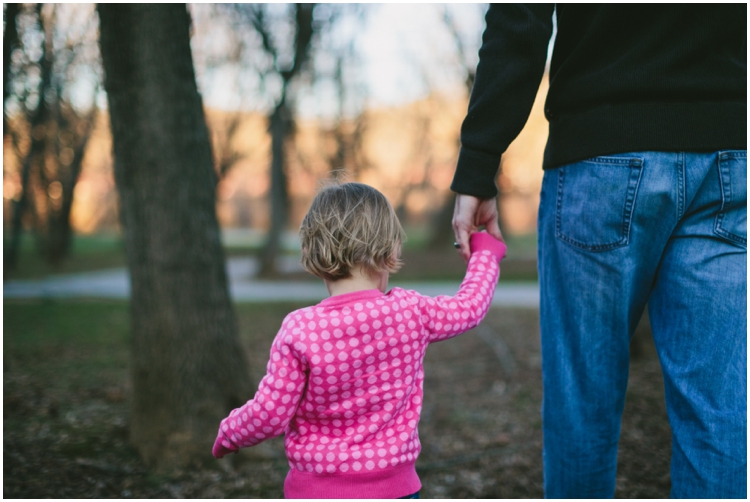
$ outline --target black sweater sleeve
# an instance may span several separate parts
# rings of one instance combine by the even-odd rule
[[[503,153],[520,132],[528,119],[545,67],[548,44],[552,31],[552,17],[555,4],[492,4],[487,13],[482,45],[479,52],[479,62],[469,104],[468,113],[461,127],[461,147],[457,167],[451,187],[454,192],[471,195],[481,198],[491,198],[497,195],[497,189],[494,182]]]

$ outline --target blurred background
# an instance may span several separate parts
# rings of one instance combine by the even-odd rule
[[[322,4],[315,6],[307,26],[297,26],[293,4],[244,5],[189,5],[193,21],[191,42],[199,89],[202,93],[218,176],[217,213],[227,248],[253,252],[262,247],[269,231],[280,233],[286,249],[294,251],[296,230],[321,180],[332,177],[368,183],[382,191],[394,205],[407,231],[410,247],[449,248],[452,241],[450,222],[453,198],[449,188],[458,154],[460,125],[466,111],[484,25],[485,4],[432,5]],[[119,230],[117,194],[113,177],[112,145],[98,44],[98,21],[93,4],[6,4],[5,13],[17,22],[4,32],[4,93],[3,206],[5,278],[23,278],[50,272],[123,264],[116,242]],[[502,230],[510,237],[520,237],[524,245],[517,251],[533,260],[536,213],[541,176],[541,158],[547,134],[542,105],[548,84],[545,76],[531,118],[504,158],[499,182]],[[276,168],[285,174],[287,192],[275,205],[270,194],[271,171]],[[298,50],[306,60],[292,72],[283,70]],[[284,149],[274,165],[272,135],[280,135]],[[272,224],[279,205],[287,207],[281,223]],[[265,274],[279,273],[277,264],[263,263]],[[294,39],[298,28],[308,36]]]
[[[198,88],[202,96],[217,176],[216,202],[239,337],[254,383],[263,377],[271,342],[286,314],[326,295],[323,285],[299,267],[298,226],[321,181],[332,178],[368,183],[383,192],[394,206],[407,232],[403,268],[393,279],[426,294],[455,293],[466,267],[453,248],[451,182],[458,154],[460,125],[466,112],[484,27],[485,4],[190,4],[190,41]],[[3,61],[3,297],[4,497],[167,498],[280,497],[288,467],[279,437],[218,463],[207,454],[169,472],[154,469],[132,444],[133,342],[129,281],[113,172],[112,142],[99,43],[99,18],[94,4],[4,4]],[[419,429],[423,448],[417,467],[424,486],[422,498],[542,498],[541,451],[541,387],[535,226],[547,126],[542,107],[549,81],[545,74],[526,127],[503,156],[499,186],[500,224],[509,246],[493,308],[479,328],[430,348],[425,359],[425,400]],[[617,497],[661,498],[669,495],[669,436],[659,367],[646,321],[636,333],[618,462]]]

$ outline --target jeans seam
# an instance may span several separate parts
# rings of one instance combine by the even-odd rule
[[[725,209],[732,201],[731,180],[731,176],[728,165],[723,162],[732,158],[742,158],[742,155],[731,155],[727,152],[721,152],[717,159],[717,165],[719,177],[720,190],[722,199],[720,208],[716,215],[715,222],[714,232],[718,235],[738,244],[746,246],[748,240],[726,230],[722,226],[724,218]]]
[[[743,159],[747,156],[745,150],[730,150],[726,151],[719,151],[719,158],[723,160],[732,159]]]
[[[685,153],[681,151],[678,162],[678,172],[677,203],[677,222],[681,219],[685,210],[684,204],[685,200],[685,190],[686,166]]]
[[[558,182],[556,202],[556,213],[555,217],[556,227],[555,232],[558,237],[562,236],[561,229],[561,217],[562,195],[563,181],[565,173],[565,167],[561,167],[558,171]]]
[[[614,157],[600,156],[598,157],[594,157],[581,161],[582,163],[601,164],[624,165],[628,165],[632,164],[633,160],[631,157]]]
[[[635,175],[634,187],[628,190],[625,206],[625,217],[623,221],[623,245],[628,245],[630,238],[630,232],[635,203],[637,196],[642,173],[642,169],[640,169],[642,162],[640,159],[636,159],[631,162],[630,167],[636,171],[631,172],[631,178]]]

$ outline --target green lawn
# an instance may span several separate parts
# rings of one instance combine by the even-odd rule
[[[70,256],[57,266],[50,265],[37,250],[31,235],[26,234],[22,237],[17,266],[15,270],[4,269],[4,279],[36,279],[45,277],[49,275],[82,272],[125,266],[125,256],[121,238],[118,234],[112,233],[104,234],[77,236],[73,238]],[[4,240],[4,246],[8,245],[7,235]]]
[[[129,317],[127,304],[123,302],[98,301],[85,303],[44,301],[4,301],[3,325],[4,373],[19,371],[32,375],[26,383],[52,394],[72,392],[89,392],[94,389],[118,384],[127,366],[127,342],[129,334]]]
[[[47,394],[67,394],[104,395],[113,386],[123,385],[129,359],[130,314],[128,302],[107,300],[95,301],[5,300],[3,311],[3,350],[5,375],[24,373],[23,383],[32,387],[34,392],[42,391]],[[257,339],[270,340],[286,314],[303,305],[277,303],[268,305],[240,304],[235,306],[239,321],[243,341],[249,350]],[[11,390],[14,383],[5,379],[6,391]],[[261,359],[268,357],[265,346]],[[265,359],[260,370],[265,368]]]

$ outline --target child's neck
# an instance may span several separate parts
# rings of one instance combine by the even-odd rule
[[[389,272],[382,272],[378,275],[372,276],[364,271],[360,268],[351,269],[351,277],[334,281],[324,280],[330,296],[335,296],[354,292],[374,289],[378,289],[385,294],[387,288],[389,275]]]

